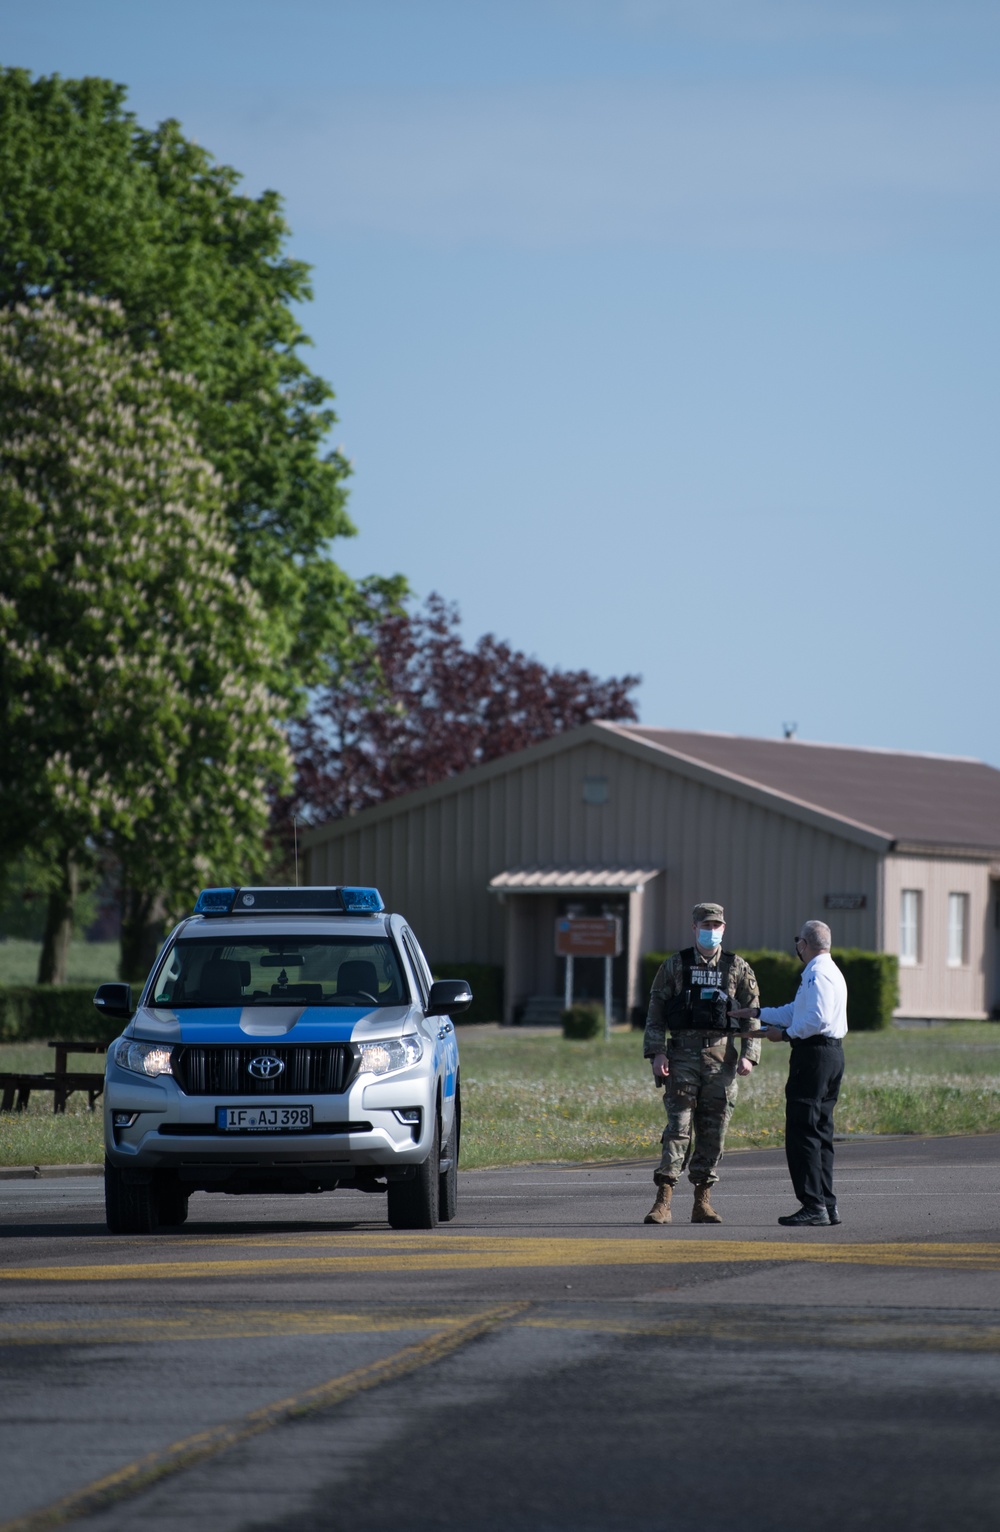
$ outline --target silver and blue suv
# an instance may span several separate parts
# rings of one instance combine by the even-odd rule
[[[389,1223],[395,1228],[426,1229],[455,1217],[461,1112],[458,1048],[451,1016],[467,1009],[473,996],[463,980],[433,981],[425,956],[403,916],[386,913],[377,889],[349,887],[207,889],[166,941],[133,1012],[129,985],[103,984],[94,1003],[105,1016],[129,1019],[122,1036],[109,1048],[104,1096],[106,1217],[112,1233],[146,1233],[185,1222],[190,1192],[291,1193],[333,1190],[340,1186],[386,1194]]]

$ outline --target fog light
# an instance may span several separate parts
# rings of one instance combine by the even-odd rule
[[[412,1108],[410,1109],[394,1109],[394,1116],[402,1123],[413,1126],[414,1125],[419,1126],[421,1119],[421,1108]]]
[[[137,1120],[139,1112],[132,1112],[116,1111],[112,1113],[112,1123],[115,1128],[127,1128],[132,1126]]]

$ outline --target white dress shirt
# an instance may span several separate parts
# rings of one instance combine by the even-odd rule
[[[847,986],[843,975],[828,952],[821,952],[804,967],[795,1001],[780,1007],[761,1007],[760,1018],[762,1026],[772,1023],[782,1026],[790,1039],[800,1040],[812,1036],[843,1037],[847,1032]]]

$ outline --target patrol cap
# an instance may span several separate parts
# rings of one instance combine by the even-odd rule
[[[694,906],[692,913],[692,919],[694,923],[708,919],[715,919],[725,922],[724,907],[720,904],[712,902],[699,903]]]

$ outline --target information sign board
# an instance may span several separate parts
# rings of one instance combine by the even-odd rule
[[[589,917],[581,916],[563,916],[557,918],[555,932],[555,951],[557,956],[609,958],[617,957],[622,951],[622,921],[614,916]]]

